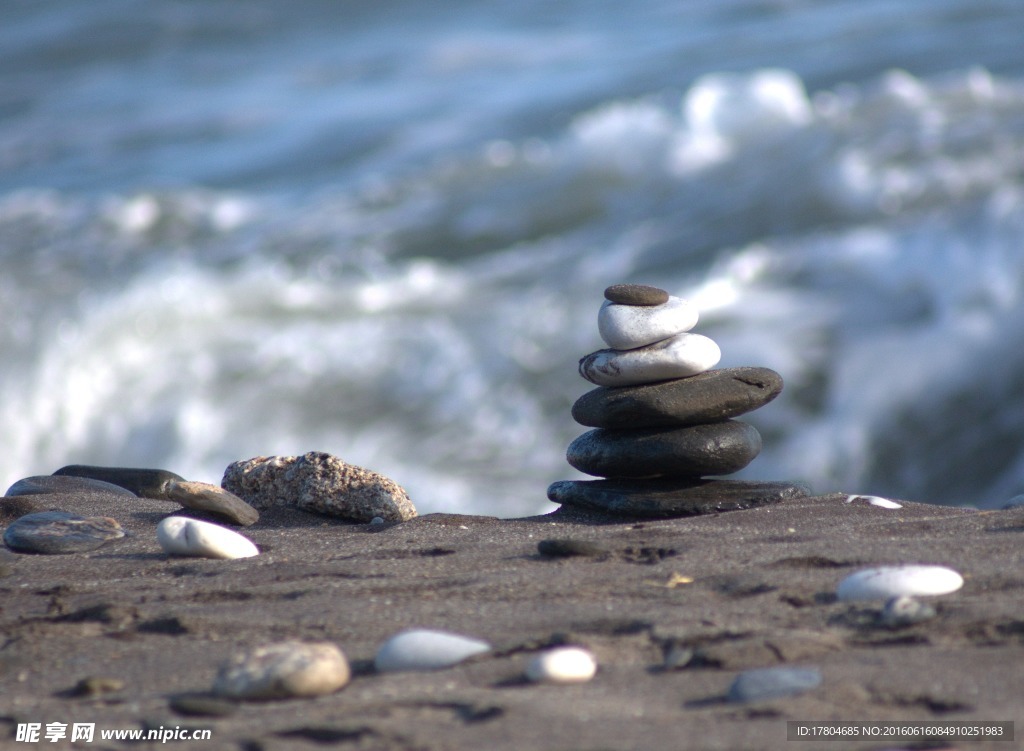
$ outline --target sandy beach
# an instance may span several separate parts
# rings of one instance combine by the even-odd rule
[[[15,740],[18,723],[96,723],[97,737],[80,748],[371,749],[765,749],[1018,748],[1021,742],[787,742],[787,720],[871,720],[1012,721],[1024,733],[1024,568],[1024,509],[987,512],[910,503],[897,510],[847,502],[842,494],[788,500],[770,507],[674,520],[632,520],[564,510],[524,519],[433,514],[396,524],[354,525],[298,511],[271,509],[243,533],[262,550],[258,557],[236,561],[172,558],[161,551],[153,530],[175,503],[94,493],[82,496],[38,496],[0,499],[0,524],[36,509],[56,508],[117,518],[129,535],[86,555],[50,556],[0,553],[0,748],[32,748]],[[348,686],[327,697],[232,704],[205,701],[219,665],[241,648],[288,639],[334,642],[346,652],[355,674]],[[880,628],[875,621],[881,604],[837,602],[836,583],[859,567],[900,562],[937,563],[953,567],[966,578],[961,591],[933,599],[935,619],[900,629]],[[443,629],[488,640],[494,651],[448,670],[378,675],[371,666],[377,646],[408,626]],[[782,665],[819,667],[823,684],[799,696],[745,704],[725,701],[730,684],[742,670]],[[600,670],[590,683],[569,686],[531,685],[522,679],[524,664],[538,649],[554,644],[580,644],[595,652]],[[99,741],[101,728],[210,728],[212,741]],[[551,538],[591,541],[604,551],[595,556],[555,558],[539,554],[538,543]],[[221,716],[194,715],[194,711],[223,711]],[[73,747],[63,740],[39,748]]]

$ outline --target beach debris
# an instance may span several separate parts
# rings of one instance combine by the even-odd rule
[[[897,509],[902,508],[902,504],[892,500],[877,496],[861,495],[848,495],[845,501],[847,504],[858,502],[866,503],[878,507],[889,509]]]
[[[43,511],[22,516],[9,525],[3,535],[4,543],[12,550],[24,553],[53,554],[68,554],[92,551],[113,540],[124,537],[124,531],[115,519],[108,517],[85,517],[62,511]]]
[[[440,669],[453,666],[471,657],[490,651],[491,647],[487,642],[458,634],[438,630],[420,629],[409,629],[394,635],[381,645],[376,654],[374,666],[378,672],[421,671]]]
[[[221,559],[236,559],[257,556],[259,552],[258,548],[248,539],[234,531],[212,523],[181,516],[171,516],[162,520],[157,526],[157,538],[164,551],[172,555]]]
[[[132,497],[137,497],[134,492],[115,484],[90,478],[67,476],[44,475],[24,478],[17,481],[11,485],[5,493],[5,497],[57,494],[89,494],[102,493]]]
[[[538,542],[537,548],[540,555],[553,558],[570,557],[594,557],[607,554],[608,550],[600,544],[592,541],[576,539],[557,538],[559,539],[546,539]]]
[[[582,683],[591,680],[597,672],[597,662],[593,654],[584,648],[576,646],[564,646],[545,651],[531,659],[525,669],[525,675],[530,681],[563,684]]]
[[[334,644],[326,642],[309,642],[287,641],[258,647],[238,653],[220,667],[213,685],[213,694],[220,697],[248,700],[262,700],[317,696],[335,692],[349,682],[351,671],[344,653]]]
[[[956,591],[963,586],[963,577],[952,568],[936,565],[902,564],[898,565],[876,567],[860,570],[844,578],[837,587],[837,598],[842,601],[876,600],[880,599],[887,600],[895,597],[906,596],[912,597],[942,595]]]
[[[700,318],[694,305],[659,288],[642,285],[614,285],[608,288],[598,315],[598,331],[610,348],[591,353],[580,361],[580,374],[599,387],[581,396],[571,408],[574,420],[593,429],[574,440],[567,450],[567,460],[576,470],[605,479],[590,481],[560,481],[548,487],[548,498],[557,503],[631,516],[676,517],[755,507],[809,494],[808,488],[798,484],[719,480],[707,477],[731,474],[745,468],[762,450],[761,436],[753,426],[733,418],[763,406],[782,392],[782,377],[767,368],[744,367],[712,370],[722,355],[716,342],[690,331]]]
[[[937,615],[936,610],[933,606],[906,595],[902,595],[887,600],[879,616],[879,624],[885,627],[895,629],[917,624],[932,619]]]
[[[240,498],[219,486],[202,482],[174,481],[167,486],[167,498],[178,503],[183,507],[194,510],[204,511],[222,516],[241,526],[250,526],[259,520],[259,512]]]
[[[236,462],[226,468],[221,486],[259,510],[277,506],[284,506],[365,523],[370,522],[376,517],[391,522],[408,520],[416,516],[416,509],[401,486],[381,474],[346,463],[338,458],[324,452],[310,452],[300,456],[261,456]]]
[[[729,701],[746,703],[780,698],[802,694],[819,686],[822,681],[822,674],[818,668],[810,667],[796,667],[785,666],[747,670],[739,674],[730,686],[727,696]]]

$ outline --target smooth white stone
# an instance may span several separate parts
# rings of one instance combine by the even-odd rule
[[[490,651],[491,647],[487,642],[453,633],[426,629],[413,629],[401,632],[390,638],[378,649],[375,659],[375,667],[378,672],[413,671],[434,670],[453,666],[472,656]]]
[[[841,601],[887,599],[903,596],[922,596],[947,594],[962,588],[963,578],[959,573],[947,567],[931,565],[906,564],[865,569],[851,574],[841,581],[837,589],[837,596]]]
[[[561,647],[549,650],[534,657],[528,664],[525,671],[526,677],[532,681],[564,684],[585,682],[593,678],[597,669],[596,659],[589,651],[579,647]]]
[[[889,509],[898,509],[903,507],[897,502],[882,497],[859,495],[849,495],[846,500],[846,503],[852,503],[858,501],[864,501],[871,505]]]
[[[256,556],[260,552],[251,541],[236,532],[212,523],[180,516],[172,516],[164,519],[157,525],[157,539],[165,552],[174,555],[223,559],[236,559]]]
[[[598,313],[598,330],[603,340],[613,349],[626,350],[644,346],[690,330],[696,325],[699,316],[696,307],[686,300],[670,296],[667,302],[654,306],[640,306],[615,303],[605,300]]]
[[[213,687],[213,694],[242,699],[267,699],[322,695],[334,692],[346,685],[350,678],[350,668],[344,654],[336,645],[329,643],[306,643],[293,641],[262,646],[236,655],[220,668]]]
[[[639,349],[625,350],[602,350],[589,354],[580,361],[579,372],[586,379],[600,386],[622,386],[642,384],[696,375],[712,368],[721,358],[720,348],[712,339],[698,334],[682,333]]]

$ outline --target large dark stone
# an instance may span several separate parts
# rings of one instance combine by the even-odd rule
[[[600,387],[583,394],[572,407],[572,416],[581,425],[600,428],[635,428],[681,426],[721,421],[750,412],[773,400],[783,389],[782,377],[771,369],[756,367],[740,367],[707,371],[695,376],[645,385],[617,387]]]
[[[555,482],[548,488],[547,495],[551,501],[569,506],[599,510],[604,512],[637,517],[664,518],[681,517],[752,508],[810,495],[809,489],[802,485],[785,482],[762,482],[727,480],[677,480],[662,479],[640,480],[615,479],[609,480]]]
[[[127,468],[84,465],[69,465],[54,472],[54,476],[70,476],[90,478],[114,484],[130,491],[140,497],[156,499],[168,500],[168,491],[172,483],[186,481],[183,477],[169,471],[157,469]]]
[[[670,477],[730,474],[744,468],[758,455],[762,446],[760,434],[749,424],[733,420],[673,429],[614,430],[596,429],[582,435],[572,442],[567,451],[567,461],[575,468],[588,474],[604,477],[642,478],[662,476]]]

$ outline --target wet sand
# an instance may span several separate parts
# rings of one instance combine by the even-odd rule
[[[259,557],[234,561],[170,558],[158,548],[156,522],[178,508],[169,502],[97,494],[0,499],[0,526],[31,510],[51,508],[116,517],[129,535],[90,553],[65,556],[24,555],[0,549],[0,748],[31,748],[13,740],[18,722],[96,723],[96,729],[210,727],[213,741],[153,743],[96,741],[81,748],[368,749],[760,749],[1019,748],[1016,743],[787,742],[787,720],[1012,720],[1024,731],[1024,509],[984,512],[910,503],[897,510],[849,503],[839,494],[786,501],[770,507],[674,520],[631,520],[565,511],[519,520],[433,514],[400,524],[353,525],[296,511],[271,510],[243,532],[262,549]],[[320,698],[240,704],[221,718],[186,715],[180,697],[209,691],[219,664],[240,648],[285,639],[332,641],[344,649],[356,673],[347,688]],[[859,567],[902,562],[939,563],[962,572],[966,585],[956,593],[931,599],[939,614],[930,621],[894,631],[876,626],[879,604],[835,602],[836,583]],[[443,629],[487,639],[495,652],[450,669],[429,673],[375,674],[370,663],[384,639],[408,626]],[[799,696],[750,704],[725,702],[727,689],[740,670],[780,665],[819,666],[825,679],[818,688]],[[600,671],[590,683],[571,686],[531,685],[520,678],[532,652],[560,642],[585,645],[597,655]],[[538,554],[538,542],[553,537],[592,541],[607,552],[592,557],[552,558]],[[684,666],[664,667],[672,651],[694,655]],[[69,748],[64,742],[37,744],[41,748]]]

